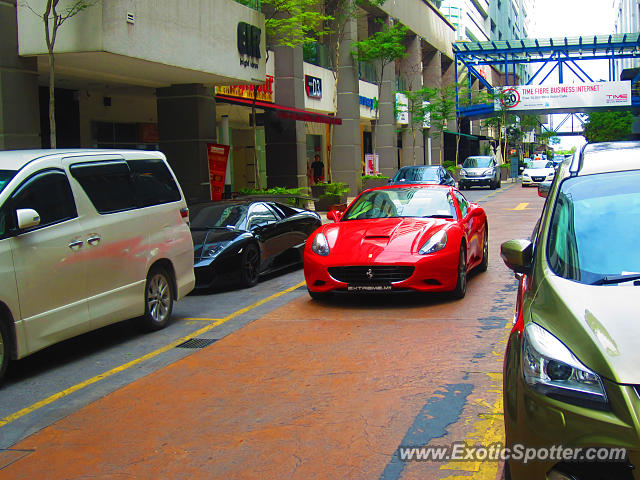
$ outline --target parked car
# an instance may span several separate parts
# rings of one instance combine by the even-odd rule
[[[438,165],[420,165],[416,166],[407,166],[401,167],[393,178],[389,180],[389,185],[416,184],[439,184],[453,186],[455,187],[456,183],[451,173],[442,166]]]
[[[556,170],[552,161],[542,160],[534,160],[529,167],[525,168],[522,174],[522,187],[532,186],[536,186],[543,182],[553,180]]]
[[[216,286],[231,285],[236,281],[245,287],[251,287],[257,283],[260,275],[300,263],[306,239],[321,223],[320,216],[314,212],[285,205],[277,202],[261,201],[222,201],[191,205],[191,230],[194,247],[194,265],[196,280],[196,288],[210,288]]]
[[[571,162],[563,163],[548,193],[546,204],[532,238],[507,241],[501,245],[501,255],[507,266],[521,276],[516,303],[515,323],[508,340],[504,361],[504,417],[507,448],[550,447],[558,444],[570,449],[581,449],[581,456],[571,459],[540,457],[528,462],[509,460],[506,465],[506,479],[637,479],[634,468],[640,464],[640,425],[636,420],[640,406],[640,360],[638,310],[634,295],[640,279],[640,254],[637,248],[636,224],[640,216],[640,141],[588,144]],[[606,450],[599,453],[597,463],[584,456],[591,447],[622,448],[626,455],[608,459]]]
[[[169,320],[174,302],[191,291],[195,282],[192,259],[193,246],[188,225],[188,209],[178,183],[163,154],[159,152],[116,150],[25,150],[0,152],[0,266],[0,362],[0,378],[4,372],[10,359],[20,359],[57,342],[112,323],[136,317],[148,331],[163,328]]]
[[[492,156],[472,156],[466,158],[459,173],[458,184],[460,190],[464,190],[474,186],[487,186],[491,189],[495,189],[501,187],[500,170],[494,157]]]
[[[361,193],[344,212],[329,212],[328,216],[336,222],[324,225],[314,232],[307,243],[304,253],[304,274],[310,296],[315,299],[322,299],[333,293],[346,292],[397,292],[408,291],[431,292],[451,292],[455,298],[465,297],[467,282],[467,274],[474,268],[485,272],[488,262],[488,230],[486,212],[478,205],[470,202],[457,190],[448,186],[432,185],[382,186]]]

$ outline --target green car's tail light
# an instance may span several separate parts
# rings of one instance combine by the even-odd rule
[[[322,233],[318,233],[315,237],[312,244],[312,251],[317,254],[323,256],[329,256],[329,245],[326,236]]]
[[[575,356],[562,342],[549,332],[535,323],[530,323],[524,330],[522,361],[522,370],[525,383],[537,391],[551,398],[589,408],[608,410],[609,406],[603,383],[600,377],[581,363]]]

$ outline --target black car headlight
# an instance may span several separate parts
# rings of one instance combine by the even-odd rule
[[[326,236],[322,233],[318,233],[315,237],[312,243],[312,251],[317,254],[323,256],[328,256],[330,251],[328,242]]]
[[[440,230],[434,234],[423,244],[418,253],[422,255],[433,253],[442,249],[446,246],[447,240],[446,230]]]
[[[217,242],[208,243],[203,246],[202,253],[202,259],[212,259],[218,256],[231,242],[229,241],[223,241]]]
[[[529,323],[524,331],[522,358],[522,370],[525,383],[537,391],[551,398],[584,407],[608,410],[608,401],[602,380],[599,375],[589,369],[579,361],[571,351],[557,338],[545,329],[534,323]]]

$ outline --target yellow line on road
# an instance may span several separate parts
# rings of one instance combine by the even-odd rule
[[[475,203],[481,202],[486,200],[506,190],[513,188],[515,185],[515,183],[513,183],[509,185],[501,188],[502,189],[497,189],[486,195],[476,200]]]
[[[515,211],[522,210],[526,210],[529,204],[530,203],[520,203],[514,208],[509,210],[517,210]]]
[[[191,317],[187,317],[183,318],[179,318],[175,320],[180,321],[200,321],[219,322],[223,320],[221,319],[207,318]]]
[[[298,284],[260,300],[225,317],[217,320],[209,319],[214,322],[206,326],[145,355],[93,377],[59,392],[1,419],[0,422],[0,428],[24,416],[86,387],[132,367],[142,362],[157,356],[193,338],[203,334],[224,323],[283,295],[291,292],[306,284],[304,281]]]

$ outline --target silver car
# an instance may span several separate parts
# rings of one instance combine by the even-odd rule
[[[500,170],[494,157],[492,156],[472,156],[466,158],[459,173],[458,185],[460,190],[464,190],[474,186],[487,186],[491,189],[495,189],[501,187]]]

